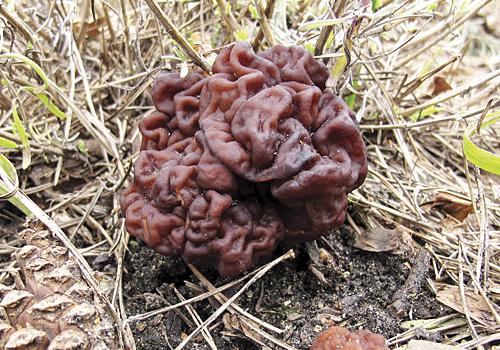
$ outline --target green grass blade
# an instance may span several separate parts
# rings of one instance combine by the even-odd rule
[[[16,169],[10,161],[2,154],[0,154],[0,199],[6,199],[10,202],[20,210],[27,216],[33,215],[32,213],[19,197],[19,193],[18,189],[19,183]]]
[[[29,66],[40,78],[43,82],[43,85],[39,86],[32,86],[35,93],[39,93],[45,90],[47,90],[49,83],[48,79],[45,73],[41,67],[37,63],[25,56],[20,54],[14,53],[6,53],[0,55],[0,59],[14,59],[22,62]]]
[[[249,36],[246,30],[245,29],[241,29],[237,31],[236,31],[235,35],[235,39],[238,41],[247,41],[249,40]]]
[[[477,133],[476,124],[471,124],[466,129],[463,136],[463,152],[467,159],[472,163],[482,169],[495,174],[500,175],[500,156],[492,153],[481,148],[472,142],[471,137]],[[489,115],[487,115],[480,128],[483,129],[499,121],[500,119],[500,111]]]
[[[16,195],[15,195],[9,198],[8,197],[8,201],[20,210],[27,216],[31,216],[33,214]],[[8,193],[8,191],[7,187],[3,181],[0,181],[0,196],[4,195],[4,194]]]
[[[16,100],[14,100],[12,105],[13,111],[12,110],[13,118],[13,127],[14,131],[18,134],[21,141],[23,147],[22,152],[23,155],[22,166],[23,169],[27,169],[31,162],[31,154],[28,137],[23,124],[22,123],[18,114],[16,104]]]
[[[0,154],[0,179],[1,177],[0,186],[0,200],[11,200],[15,195],[18,190],[19,186],[19,181],[16,170],[10,161],[2,154]]]
[[[343,56],[339,57],[335,64],[331,70],[331,75],[334,80],[338,80],[342,75],[347,65],[347,59],[343,50],[342,49]]]
[[[17,172],[15,168],[11,162],[2,154],[0,154],[0,169],[1,167],[8,178],[9,179],[4,179],[4,181],[8,181],[13,183],[17,183]]]
[[[382,0],[372,0],[371,3],[372,12],[376,12],[382,5]]]
[[[349,108],[352,109],[354,108],[355,101],[356,97],[356,94],[352,93],[353,94],[349,94],[345,99],[345,101]]]
[[[325,27],[326,26],[333,26],[341,24],[350,21],[354,17],[348,16],[345,17],[328,19],[318,20],[314,20],[300,25],[299,30],[305,31],[308,30]]]
[[[0,138],[0,147],[2,147],[12,149],[18,148],[18,145],[14,142],[8,139],[1,137]]]
[[[62,120],[66,119],[66,114],[57,107],[49,98],[47,94],[43,93],[38,93],[34,95],[39,98],[39,99],[53,115]]]
[[[414,122],[424,119],[435,113],[436,113],[440,112],[444,110],[443,108],[436,107],[436,105],[432,105],[428,107],[414,113],[410,116],[411,121]]]

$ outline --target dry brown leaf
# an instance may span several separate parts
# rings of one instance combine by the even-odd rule
[[[458,220],[462,221],[473,211],[473,207],[471,202],[451,193],[443,192],[439,192],[433,200],[422,204],[421,208],[429,212],[432,209],[439,209]]]
[[[97,18],[99,19],[82,22],[77,22],[73,23],[73,27],[75,31],[75,32],[79,33],[81,30],[83,25],[85,24],[85,32],[88,37],[96,37],[101,34],[101,29],[105,27],[107,23],[106,22],[105,18]]]
[[[100,33],[101,29],[106,27],[106,22],[105,18],[99,18],[87,25],[86,32],[86,34],[90,37],[95,37],[99,35],[100,35]]]
[[[365,230],[361,228],[361,234],[356,234],[353,246],[364,251],[375,252],[391,252],[395,254],[406,254],[415,255],[421,248],[419,244],[414,241],[410,233],[402,227],[398,227],[394,229],[388,229],[381,226],[378,226]]]
[[[485,326],[493,330],[497,325],[493,314],[487,303],[481,295],[473,292],[470,288],[465,288],[465,298],[469,315],[473,319]],[[437,300],[447,306],[461,313],[465,314],[459,288],[458,286],[454,286],[443,284],[435,284]],[[500,312],[500,308],[492,303],[491,304],[498,314]]]
[[[246,336],[263,345],[261,335],[259,334],[248,325],[243,322],[240,323],[241,327],[241,330]],[[255,328],[258,329],[258,327]]]
[[[435,76],[433,82],[434,87],[433,90],[432,95],[433,97],[447,91],[451,90],[452,88],[445,79],[445,78],[439,76]]]
[[[229,313],[225,313],[222,318],[225,329],[233,333],[237,331],[241,331],[241,326],[237,316]]]
[[[375,227],[367,230],[363,230],[361,235],[356,235],[354,245],[355,247],[366,251],[375,252],[385,252],[394,250],[398,247],[401,240],[401,232],[396,229],[388,229],[381,227]]]
[[[249,320],[246,322],[240,320],[240,316],[233,314],[228,313],[223,315],[223,323],[226,330],[234,334],[235,334],[239,331],[241,332],[250,338],[260,343],[261,341],[261,336],[250,327],[250,324],[252,324],[258,328],[258,326]]]

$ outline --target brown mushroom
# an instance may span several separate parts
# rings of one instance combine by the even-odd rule
[[[343,327],[337,326],[333,326],[328,329],[319,335],[309,350],[388,350],[385,344],[385,340],[383,336],[363,329],[352,332]]]
[[[221,51],[213,66],[213,75],[208,77],[197,71],[181,78],[178,73],[163,73],[155,80],[152,95],[157,111],[140,122],[140,131],[143,137],[141,152],[135,164],[134,181],[122,194],[121,204],[128,232],[165,255],[181,255],[187,262],[214,266],[224,276],[231,276],[246,270],[260,258],[271,254],[280,241],[290,243],[311,241],[327,233],[344,221],[347,204],[347,194],[362,184],[367,172],[365,147],[352,112],[340,97],[325,89],[328,72],[325,66],[300,47],[275,46],[257,56],[246,43],[237,43]]]

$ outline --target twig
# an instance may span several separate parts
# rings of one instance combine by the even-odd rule
[[[201,318],[194,308],[193,309],[192,305],[187,304],[186,306],[185,304],[186,309],[195,323],[195,324],[199,326],[202,323]],[[211,335],[208,329],[209,328],[204,328],[202,332],[205,339],[207,343],[210,347],[213,350],[217,350],[217,348]],[[179,299],[182,301],[186,300],[182,294],[174,287],[174,291]]]
[[[413,107],[401,110],[401,116],[408,116],[412,114],[428,107],[451,99],[459,95],[467,93],[471,90],[496,78],[500,76],[500,69],[497,69],[484,77],[477,79],[470,83],[465,83],[458,87],[452,90],[437,96],[423,103]]]
[[[373,131],[378,130],[383,130],[402,129],[407,130],[429,126],[436,124],[453,121],[461,121],[476,115],[484,112],[486,110],[483,108],[476,110],[446,117],[438,118],[430,118],[416,122],[399,124],[372,125],[360,125],[360,129]],[[495,108],[500,106],[500,100],[499,102],[492,104],[489,108]]]
[[[478,222],[480,228],[479,243],[478,252],[477,250],[476,274],[477,280],[481,283],[483,288],[486,288],[489,280],[489,270],[490,234],[488,226],[489,226],[488,213],[484,192],[484,188],[480,172],[478,167],[474,165],[474,174],[477,186],[479,207],[480,211],[480,222]]]
[[[402,60],[398,62],[397,66],[403,66],[410,62],[431,48],[437,43],[442,40],[456,29],[463,25],[467,21],[477,14],[477,12],[493,0],[486,0],[475,6],[473,9],[472,9],[465,15],[446,30],[443,31],[439,34],[433,39],[429,41],[422,47],[414,53],[406,57]]]
[[[217,3],[219,7],[219,10],[226,25],[228,30],[234,36],[236,32],[240,30],[239,26],[231,12],[225,0],[216,0]]]
[[[458,286],[462,305],[467,321],[472,332],[474,338],[477,339],[478,335],[471,318],[470,312],[465,293],[464,279],[463,268],[463,262],[462,251],[460,241],[460,236],[459,239],[459,276],[459,281]]]
[[[262,30],[266,39],[270,46],[276,45],[276,40],[274,36],[273,32],[268,19],[272,14],[273,9],[274,5],[269,3],[268,4],[265,10],[261,0],[257,0],[256,5],[259,16],[260,28],[258,35]],[[256,37],[252,45],[257,47],[256,49],[254,46],[254,50],[258,49],[258,42]],[[268,11],[271,15],[266,15]]]
[[[193,48],[180,32],[174,24],[166,15],[155,0],[145,0],[145,1],[155,16],[160,22],[167,32],[181,47],[186,54],[191,58],[194,63],[204,70],[209,73],[211,72],[211,68],[206,62]]]
[[[323,53],[324,47],[333,29],[333,26],[324,26],[321,31],[315,47],[314,54],[315,56],[319,56]],[[336,5],[335,7],[334,14],[336,18],[340,17],[344,11],[347,4],[347,0],[340,0],[338,1],[332,1],[331,3]]]
[[[246,311],[239,306],[235,303],[234,303],[228,308],[230,312],[236,312],[240,314],[244,317],[249,319],[249,320],[258,324],[278,334],[282,334],[284,331],[270,324],[259,319]],[[191,270],[194,274],[206,288],[210,291],[212,291],[216,289],[214,285],[210,281],[204,277],[198,269],[192,265],[188,265]],[[221,305],[229,299],[222,293],[218,293],[214,295],[214,296]]]
[[[269,23],[268,18],[272,18],[274,11],[276,0],[268,0],[267,3],[264,13],[265,20]],[[258,50],[260,43],[264,36],[264,30],[262,26],[262,24],[252,42],[252,48],[256,51]],[[259,16],[260,18],[260,13]]]
[[[254,275],[258,273],[262,269],[258,269],[239,279],[210,291],[191,298],[179,303],[141,314],[130,316],[124,323],[129,323],[146,319],[155,316],[159,314],[164,313],[179,307],[206,299],[212,296],[231,288]]]
[[[129,67],[129,73],[131,74],[133,71],[132,52],[131,48],[130,35],[130,31],[128,23],[128,18],[125,0],[120,0],[120,6],[122,14],[122,19],[124,28],[125,46],[127,62]]]
[[[177,346],[174,350],[180,350],[184,348],[191,339],[195,336],[204,328],[208,326],[220,316],[232,303],[256,281],[267,273],[271,269],[278,264],[285,260],[289,259],[293,259],[295,256],[293,250],[289,250],[287,253],[276,259],[268,264],[261,270],[236,293],[230,298],[215,312],[206,320],[199,326]]]

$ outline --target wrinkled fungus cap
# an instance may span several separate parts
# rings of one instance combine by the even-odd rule
[[[319,335],[309,350],[389,350],[385,344],[385,340],[383,336],[363,329],[352,332],[343,327],[337,326],[333,326],[328,329]]]
[[[174,72],[160,74],[153,83],[152,96],[156,111],[141,121],[139,127],[142,137],[141,151],[135,165],[133,182],[121,195],[121,205],[128,231],[164,255],[181,255],[186,262],[214,266],[222,276],[231,276],[247,270],[260,258],[271,255],[279,241],[291,243],[311,241],[327,233],[344,222],[347,205],[347,194],[362,184],[367,172],[365,147],[354,118],[354,114],[340,97],[325,89],[328,73],[326,67],[303,48],[278,45],[260,54],[255,54],[247,43],[236,43],[223,50],[213,64],[213,76],[206,76],[202,71],[194,71],[183,77]]]

